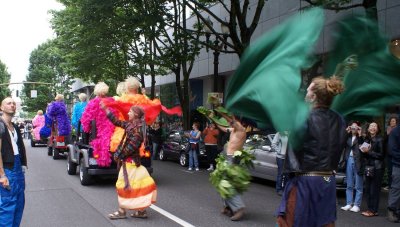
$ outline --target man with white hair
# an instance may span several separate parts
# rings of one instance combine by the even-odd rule
[[[12,123],[12,119],[16,111],[16,102],[10,97],[6,97],[1,103],[1,109],[3,114],[0,118],[0,151],[1,149],[0,161],[0,226],[19,226],[22,218],[25,202],[25,197],[24,193],[25,189],[25,178],[23,169],[25,169],[27,165],[26,153],[22,137],[20,131],[16,125]]]

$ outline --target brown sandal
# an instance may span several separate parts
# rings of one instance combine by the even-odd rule
[[[125,212],[115,211],[117,212],[111,213],[108,215],[109,219],[113,220],[122,219],[126,219],[127,217]]]
[[[146,218],[148,217],[147,214],[146,210],[142,210],[144,211],[136,211],[130,215],[132,216],[130,217],[139,218]]]
[[[361,214],[366,217],[371,217],[378,216],[378,213],[375,213],[371,211],[368,210],[361,213]]]

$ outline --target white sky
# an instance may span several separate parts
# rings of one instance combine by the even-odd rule
[[[48,39],[53,38],[54,34],[50,26],[51,15],[47,12],[51,9],[61,10],[63,6],[55,0],[0,0],[0,60],[7,66],[7,70],[11,75],[11,82],[22,82],[28,73],[29,61],[30,53],[39,45],[43,43]],[[15,88],[13,85],[11,88]]]

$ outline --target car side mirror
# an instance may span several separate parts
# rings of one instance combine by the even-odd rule
[[[265,151],[272,151],[270,146],[266,145],[264,146],[262,146],[261,149]]]

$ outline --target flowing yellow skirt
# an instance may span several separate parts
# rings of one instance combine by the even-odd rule
[[[123,173],[123,167],[121,167],[116,184],[116,191],[117,189],[119,207],[126,209],[136,210],[140,210],[144,209],[148,207],[152,204],[156,202],[157,192],[155,181],[153,179],[149,174],[146,168],[142,165],[138,167],[134,164],[127,162],[126,165],[130,188],[125,189],[125,183]]]

